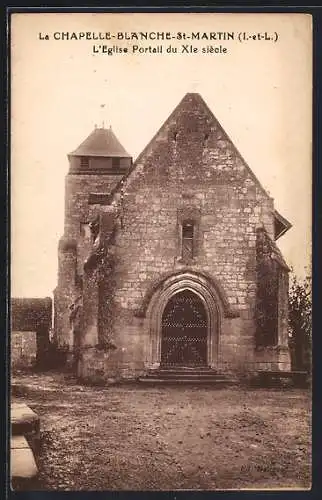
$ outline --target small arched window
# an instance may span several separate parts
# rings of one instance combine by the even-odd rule
[[[193,254],[194,228],[194,222],[190,220],[185,220],[182,224],[182,258],[185,259],[191,259],[193,258]]]

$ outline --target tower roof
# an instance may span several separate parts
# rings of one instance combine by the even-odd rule
[[[101,128],[95,128],[87,138],[79,145],[77,149],[70,153],[71,156],[95,156],[129,158],[131,157],[126,151],[119,141],[110,127],[109,129]]]

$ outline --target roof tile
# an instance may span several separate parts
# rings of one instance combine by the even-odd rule
[[[93,156],[114,157],[118,157],[127,158],[131,157],[126,151],[117,138],[111,128],[107,129],[103,128],[95,128],[87,138],[79,145],[77,149],[70,153],[71,156]]]

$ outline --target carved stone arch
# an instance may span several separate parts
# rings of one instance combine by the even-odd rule
[[[190,277],[191,281],[203,283],[206,287],[210,287],[219,299],[223,309],[223,315],[226,317],[239,317],[239,311],[231,306],[226,295],[224,290],[219,281],[214,278],[207,273],[203,272],[192,272],[190,268],[174,272],[165,273],[151,284],[148,288],[146,292],[140,307],[134,312],[135,316],[144,318],[146,316],[148,307],[155,293],[160,289],[166,288],[172,283],[178,281],[180,283],[183,277]]]
[[[146,323],[148,329],[149,347],[147,354],[148,368],[159,368],[161,359],[162,321],[163,312],[169,300],[177,293],[185,290],[189,290],[197,295],[201,300],[205,308],[207,316],[207,364],[211,367],[215,367],[217,363],[218,347],[219,342],[222,318],[227,307],[218,291],[209,280],[200,274],[189,272],[180,272],[169,276],[160,283],[153,291],[145,311]]]

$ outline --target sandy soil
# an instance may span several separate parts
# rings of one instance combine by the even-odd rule
[[[286,488],[310,489],[311,464],[310,391],[294,389],[278,390],[272,389],[164,387],[150,388],[131,386],[100,388],[83,387],[56,375],[20,375],[11,379],[16,387],[13,398],[25,401],[41,418],[41,444],[37,461],[40,469],[38,489],[47,490],[160,490],[197,489],[206,490]]]

